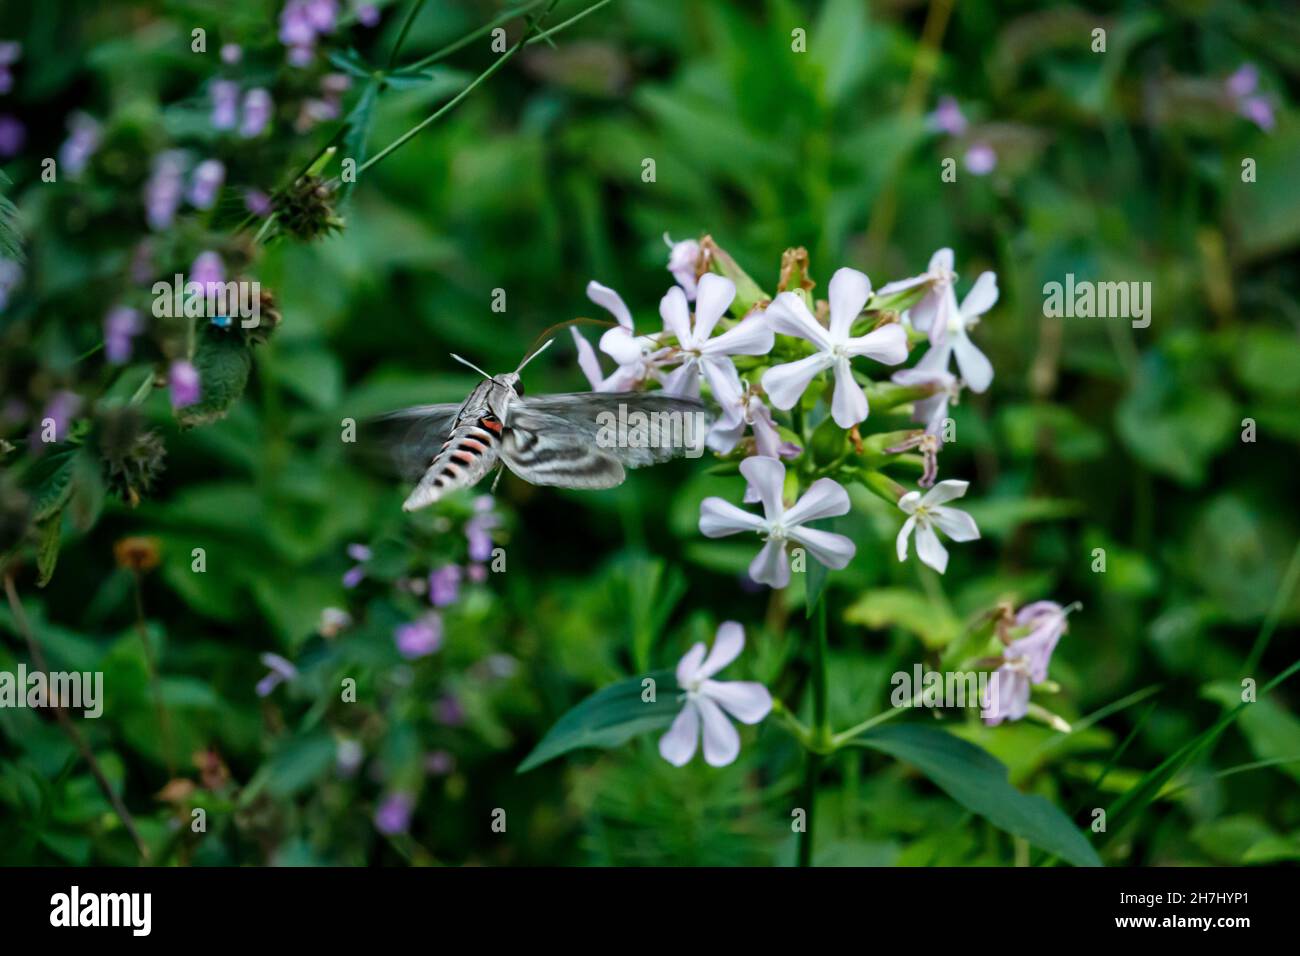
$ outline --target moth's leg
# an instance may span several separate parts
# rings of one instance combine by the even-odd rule
[[[499,464],[496,475],[491,486],[490,494],[495,495],[497,487],[505,469],[504,464]]]

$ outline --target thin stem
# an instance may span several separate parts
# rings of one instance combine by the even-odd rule
[[[1284,577],[1279,591],[1247,659],[1244,671],[1245,675],[1253,675],[1259,666],[1278,623],[1300,576],[1300,543],[1298,543]]]
[[[613,0],[598,0],[598,2],[548,30],[537,34],[526,41],[525,45],[530,45],[538,42],[549,41],[550,37],[608,4]]]
[[[387,67],[391,70],[394,65],[415,18],[423,7],[425,0],[414,0],[400,29],[389,56]]]
[[[503,54],[489,67],[477,77],[463,90],[440,108],[410,129],[358,167],[356,172],[360,174],[406,143],[424,129],[452,110],[480,85],[494,74],[519,52],[536,29],[535,23],[516,44]],[[558,0],[553,0],[542,15],[543,19]]]
[[[832,749],[838,749],[848,744],[856,737],[868,730],[897,716],[904,711],[918,706],[922,703],[924,690],[916,692],[907,707],[893,707],[843,731],[835,734],[831,738]]]
[[[822,767],[823,757],[818,752],[829,740],[827,680],[827,625],[826,606],[824,595],[818,598],[813,617],[813,656],[811,680],[813,703],[813,712],[811,733],[816,749],[807,750],[803,799],[805,814],[805,827],[799,842],[799,867],[811,866],[813,849],[813,830],[818,778]]]
[[[114,790],[85,739],[62,707],[55,707],[54,712],[57,721],[89,768],[101,792],[112,807],[137,849],[142,859],[148,861],[150,855],[147,846],[140,835],[133,818],[118,795]],[[4,586],[15,624],[26,640],[34,662],[41,672],[49,673],[43,650],[30,626],[14,586],[12,574],[7,572],[4,577]]]
[[[141,574],[138,570],[133,572],[136,620],[135,625],[144,650],[145,660],[159,723],[162,748],[169,779],[174,778],[176,774],[172,731],[169,715],[164,704],[157,665],[149,639],[144,615]]]
[[[407,69],[416,71],[439,61],[513,19],[529,12],[547,0],[533,0],[520,6],[503,12],[483,26],[411,64]]]

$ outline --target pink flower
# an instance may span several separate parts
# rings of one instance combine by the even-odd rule
[[[256,691],[259,696],[266,697],[281,683],[290,682],[297,678],[298,672],[293,664],[281,656],[271,653],[263,653],[260,658],[263,664],[269,668],[269,672],[256,686]]]
[[[774,588],[784,588],[790,581],[790,567],[785,548],[787,541],[800,546],[823,565],[838,571],[848,565],[857,548],[845,535],[804,527],[806,523],[817,519],[846,514],[851,509],[848,495],[843,487],[830,478],[821,478],[814,482],[794,506],[787,510],[782,499],[786,468],[777,458],[753,456],[740,463],[740,470],[762,503],[764,515],[760,517],[716,497],[707,498],[701,503],[699,528],[706,537],[715,538],[745,532],[755,532],[766,542],[749,567],[749,577],[756,582]]]
[[[110,310],[104,320],[105,355],[110,364],[122,364],[130,360],[133,349],[133,339],[143,328],[139,312],[124,306],[117,306]]]
[[[866,394],[854,379],[850,362],[853,357],[864,356],[893,366],[905,360],[908,353],[906,331],[898,324],[889,324],[859,337],[850,337],[852,325],[872,294],[870,280],[865,274],[849,268],[840,268],[829,283],[830,315],[829,329],[818,323],[800,296],[792,292],[781,292],[767,308],[765,316],[774,331],[803,338],[813,343],[817,350],[807,358],[769,368],[761,379],[773,406],[785,410],[793,408],[814,378],[827,369],[834,369],[835,385],[832,403],[832,418],[842,428],[849,428],[868,418],[869,410]]]
[[[757,724],[772,710],[772,697],[764,685],[754,682],[720,682],[711,678],[738,657],[744,645],[744,632],[740,623],[729,621],[719,625],[711,651],[702,643],[696,643],[680,660],[676,669],[677,684],[684,692],[682,709],[668,730],[659,740],[659,750],[664,759],[675,766],[683,766],[693,758],[702,737],[705,762],[714,767],[726,766],[736,760],[740,747],[739,733],[727,718],[726,713],[745,724]]]
[[[964,163],[968,171],[974,175],[980,176],[989,175],[997,165],[997,154],[990,145],[983,142],[979,142],[972,145],[966,152],[964,156]]]
[[[384,835],[392,836],[404,833],[409,829],[411,817],[415,806],[415,800],[410,794],[395,792],[387,795],[381,802],[375,811],[374,824],[377,830]]]
[[[917,365],[917,369],[926,371],[947,370],[950,356],[954,356],[966,384],[976,393],[982,393],[989,387],[994,375],[991,363],[981,350],[970,340],[969,333],[980,321],[980,317],[997,302],[999,295],[995,273],[987,271],[980,275],[958,308],[952,286],[948,285],[941,307],[932,321],[939,329],[932,329],[932,339],[937,341]]]
[[[935,322],[936,316],[941,312],[957,276],[953,270],[954,262],[953,251],[949,248],[942,248],[932,255],[926,272],[910,278],[889,283],[875,293],[881,299],[922,286],[926,287],[925,293],[908,311],[908,318],[914,328],[919,331],[929,333],[931,344],[940,344],[945,328],[942,323]]]
[[[968,127],[968,122],[962,113],[955,98],[951,96],[946,95],[939,98],[934,112],[929,115],[928,120],[932,128],[953,136],[962,136]]]
[[[635,335],[632,317],[629,309],[616,291],[593,280],[588,283],[586,293],[590,300],[610,312],[619,324],[604,333],[600,340],[600,350],[617,362],[618,368],[606,378],[603,374],[598,359],[590,345],[574,328],[570,329],[578,351],[579,366],[590,383],[593,391],[626,391],[634,389],[646,381],[659,378],[659,369],[671,350],[659,346],[653,337]]]

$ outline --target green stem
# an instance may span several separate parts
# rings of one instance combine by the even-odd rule
[[[528,29],[521,39],[478,76],[463,90],[440,108],[410,129],[358,167],[357,171],[358,175],[374,165],[453,109],[480,85],[493,75],[518,53],[536,31],[536,23]],[[557,0],[553,1],[542,14],[543,19],[549,12]]]
[[[390,71],[394,65],[415,18],[423,7],[425,0],[414,0],[402,25],[389,56],[387,67]]]
[[[599,0],[596,3],[568,19],[560,23],[548,30],[538,34],[525,41],[525,45],[546,41],[552,36],[611,2],[613,0]]]
[[[805,814],[805,828],[800,837],[798,861],[801,867],[810,866],[812,861],[814,816],[818,778],[822,767],[823,758],[819,752],[830,740],[827,685],[827,619],[824,595],[818,599],[813,618],[813,656],[811,680],[813,703],[811,735],[814,748],[807,751],[803,799]]]
[[[832,749],[838,749],[846,745],[855,738],[868,730],[897,716],[906,710],[919,706],[922,701],[923,691],[918,691],[913,697],[908,708],[892,707],[862,722],[832,736],[830,740]]]
[[[503,12],[483,26],[411,64],[408,69],[417,71],[441,60],[513,19],[527,13],[541,5],[546,0],[531,0],[531,2]]]

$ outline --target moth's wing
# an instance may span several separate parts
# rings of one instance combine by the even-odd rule
[[[577,436],[576,441],[588,444],[604,455],[632,468],[659,463],[692,451],[701,452],[712,420],[704,405],[696,400],[657,393],[628,392],[602,393],[593,392],[531,396],[510,402],[507,428],[520,428],[532,432],[542,431],[547,423],[562,423],[564,433]],[[650,442],[630,442],[619,440],[618,422],[625,423],[624,433],[642,422],[649,426]]]
[[[364,458],[383,470],[391,472],[406,481],[416,481],[424,474],[450,434],[461,406],[447,403],[411,407],[364,420],[358,427],[358,445]]]
[[[514,474],[534,485],[589,489],[604,489],[620,485],[625,479],[625,469],[618,459],[597,446],[591,436],[574,426],[566,417],[532,409],[520,410],[512,408],[512,423],[504,432],[500,448],[500,458]]]

